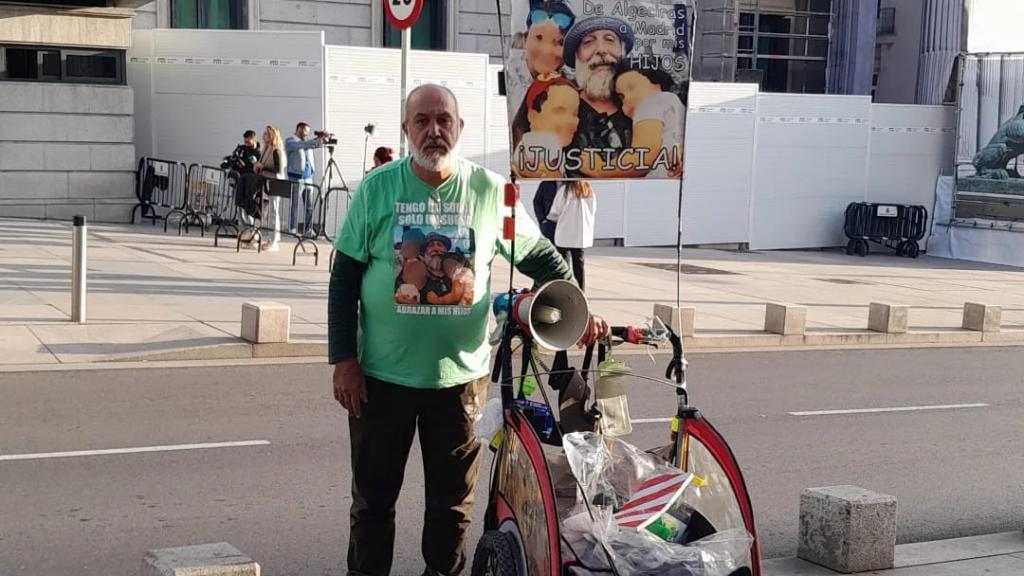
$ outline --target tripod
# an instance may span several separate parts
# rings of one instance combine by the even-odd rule
[[[335,145],[327,145],[329,159],[325,168],[324,177],[321,182],[321,188],[323,192],[323,204],[321,207],[321,222],[319,228],[316,232],[318,238],[321,234],[326,238],[327,205],[335,190],[333,183],[335,174],[341,185],[337,190],[345,192],[346,196],[346,204],[351,200],[351,192],[334,157]]]

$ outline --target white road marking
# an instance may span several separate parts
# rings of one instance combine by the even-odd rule
[[[640,419],[631,419],[631,422],[635,424],[643,424],[664,423],[668,423],[672,421],[672,418],[642,418]]]
[[[974,408],[988,407],[990,405],[983,403],[971,403],[969,404],[939,405],[878,408],[832,410],[812,411],[788,412],[789,415],[796,416],[850,415],[855,414],[906,412],[936,410],[944,410]]]
[[[62,452],[19,454],[0,454],[0,461],[30,460],[90,456],[160,452],[239,447],[271,445],[268,440],[253,440],[251,441],[238,441],[210,443],[155,446],[128,448],[93,450]]]

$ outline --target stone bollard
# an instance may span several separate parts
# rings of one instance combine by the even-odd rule
[[[997,305],[991,305],[979,303],[968,302],[964,304],[962,326],[964,330],[978,331],[988,333],[999,332],[1001,328],[1001,307]]]
[[[778,334],[785,336],[796,335],[803,335],[805,332],[807,308],[803,306],[787,304],[767,303],[765,314],[765,331],[769,333]]]
[[[242,304],[241,323],[241,338],[247,341],[260,344],[269,343],[287,343],[290,335],[290,308],[282,304],[271,302],[247,302]]]
[[[897,517],[897,503],[895,497],[874,492],[854,486],[834,486],[804,489],[800,496],[798,557],[841,573],[849,573],[888,569],[894,567]]]
[[[683,307],[678,309],[674,306],[659,304],[655,304],[653,314],[670,328],[678,335],[682,337],[693,337],[695,333],[695,307]]]
[[[260,566],[228,543],[219,543],[151,550],[146,553],[142,565],[141,576],[261,576]]]
[[[892,334],[906,334],[908,327],[909,306],[880,303],[871,302],[869,306],[869,312],[868,329],[871,331]]]

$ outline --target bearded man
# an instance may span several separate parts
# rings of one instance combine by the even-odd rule
[[[566,65],[575,69],[576,84],[580,91],[579,123],[575,137],[569,148],[584,150],[589,149],[623,149],[630,145],[632,138],[632,120],[621,111],[614,97],[614,83],[617,64],[631,52],[635,41],[634,31],[626,21],[616,17],[606,16],[594,16],[579,21],[568,31],[564,46],[564,57]],[[591,170],[584,168],[583,175],[600,177],[600,169]]]
[[[482,453],[472,427],[485,404],[490,363],[487,324],[490,302],[490,264],[497,253],[511,260],[509,243],[502,239],[503,219],[507,211],[502,202],[504,181],[500,176],[456,155],[463,124],[453,92],[439,85],[422,85],[408,95],[402,127],[410,142],[411,156],[372,170],[359,185],[334,246],[338,253],[331,276],[328,311],[329,362],[334,365],[333,384],[335,399],[348,411],[351,442],[352,498],[347,568],[350,575],[383,576],[391,573],[395,534],[395,510],[412,441],[418,431],[424,466],[426,508],[422,536],[422,552],[426,565],[425,575],[455,575],[466,567],[465,540],[472,515],[473,496]],[[395,304],[395,241],[411,223],[424,230],[455,229],[454,237],[476,239],[473,275],[476,289],[471,305],[444,307],[453,314],[435,314],[436,306],[407,306]],[[517,219],[515,267],[538,283],[573,278],[563,259],[528,217]],[[607,324],[593,317],[581,343],[590,344],[607,333]],[[438,233],[432,254],[445,249],[445,236]]]

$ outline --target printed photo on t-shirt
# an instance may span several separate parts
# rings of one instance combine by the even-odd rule
[[[394,234],[395,286],[394,296],[398,314],[409,314],[445,316],[459,316],[468,315],[474,302],[474,261],[475,243],[473,230],[469,227],[455,226],[420,226],[407,224],[396,226]]]

